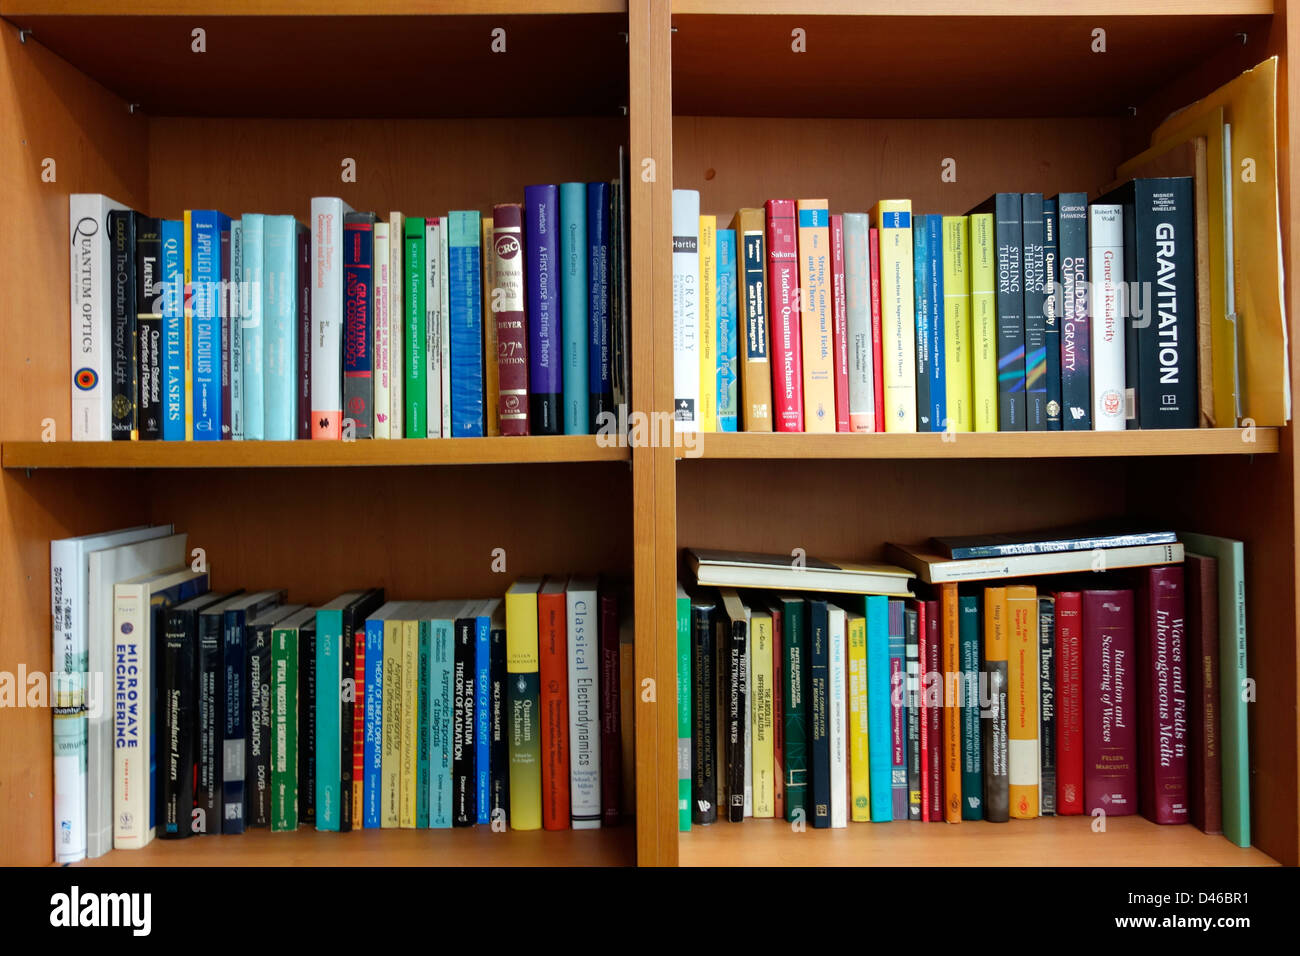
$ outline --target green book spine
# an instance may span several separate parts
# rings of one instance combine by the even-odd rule
[[[784,670],[784,762],[786,802],[786,819],[791,822],[800,821],[808,824],[807,805],[807,700],[809,674],[807,668],[807,604],[801,599],[782,599],[783,616]]]
[[[679,587],[676,608],[677,644],[678,778],[679,831],[689,831],[691,826],[692,753],[692,684],[691,661],[692,655],[690,598]]]
[[[425,219],[407,217],[404,222],[405,280],[404,295],[405,317],[404,325],[405,365],[404,387],[405,403],[404,434],[407,438],[427,438],[426,351],[425,273]]]
[[[430,748],[431,725],[429,669],[432,644],[432,620],[419,620],[418,625],[417,747],[417,793],[416,828],[426,828],[430,826]]]
[[[962,770],[962,820],[983,820],[982,795],[983,791],[980,730],[979,679],[980,646],[979,601],[976,596],[960,596],[959,601],[959,664],[961,671],[961,748]]]
[[[273,629],[271,661],[273,682],[271,708],[272,726],[271,777],[271,831],[294,831],[298,824],[298,778],[297,755],[298,713],[298,632],[296,628]]]

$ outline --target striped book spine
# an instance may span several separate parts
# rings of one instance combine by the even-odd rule
[[[449,246],[450,326],[452,437],[483,437],[486,433],[486,419],[484,406],[481,250],[481,223],[478,211],[452,211],[449,216]]]

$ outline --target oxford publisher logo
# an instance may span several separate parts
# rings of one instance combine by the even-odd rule
[[[129,928],[136,937],[150,935],[152,902],[150,892],[115,893],[105,892],[83,892],[74,884],[67,893],[57,893],[51,896],[50,924],[54,927],[72,928],[85,927],[110,928]]]

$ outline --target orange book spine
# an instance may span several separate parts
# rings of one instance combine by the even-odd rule
[[[944,810],[946,822],[960,824],[962,815],[961,699],[959,632],[959,612],[958,589],[956,583],[946,583],[941,586],[942,651],[941,656],[944,692],[942,741],[942,760],[944,783]]]
[[[542,824],[546,830],[561,830],[570,828],[570,773],[568,749],[566,622],[567,613],[565,592],[544,592],[538,595],[538,617],[541,750]]]

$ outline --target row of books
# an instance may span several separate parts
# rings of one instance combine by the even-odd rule
[[[585,829],[614,824],[631,811],[632,696],[631,619],[620,619],[618,591],[593,576],[517,580],[501,600],[386,601],[382,587],[352,591],[318,607],[289,602],[286,590],[217,591],[210,588],[211,570],[184,566],[186,535],[158,526],[52,542],[55,670],[55,853],[59,863],[147,845],[152,839],[270,829],[444,828],[488,824],[500,829]]]
[[[677,589],[680,829],[725,819],[776,817],[820,827],[844,827],[850,822],[986,820],[996,822],[1047,815],[1143,815],[1159,824],[1191,823],[1247,847],[1250,842],[1246,715],[1243,556],[1240,541],[1185,534],[1170,554],[1179,562],[1080,578],[989,579],[983,587],[946,583],[920,593],[860,594],[714,587],[720,553],[694,555],[697,585]]]
[[[826,199],[768,200],[764,208],[741,208],[723,230],[714,215],[700,215],[698,191],[673,190],[675,421],[680,431],[901,432],[1186,428],[1198,426],[1198,302],[1192,177],[1137,178],[1090,205],[1086,193],[999,193],[965,215],[913,214],[911,200],[881,200],[870,213],[831,214]]]
[[[338,197],[312,198],[310,228],[289,216],[252,213],[234,219],[216,210],[185,210],[182,219],[157,219],[132,211],[102,194],[74,194],[70,201],[72,248],[72,396],[74,440],[254,440],[470,437],[489,435],[586,434],[616,424],[616,407],[629,401],[626,219],[622,181],[527,186],[523,203],[496,204],[488,217],[469,209],[429,218],[355,211]]]

